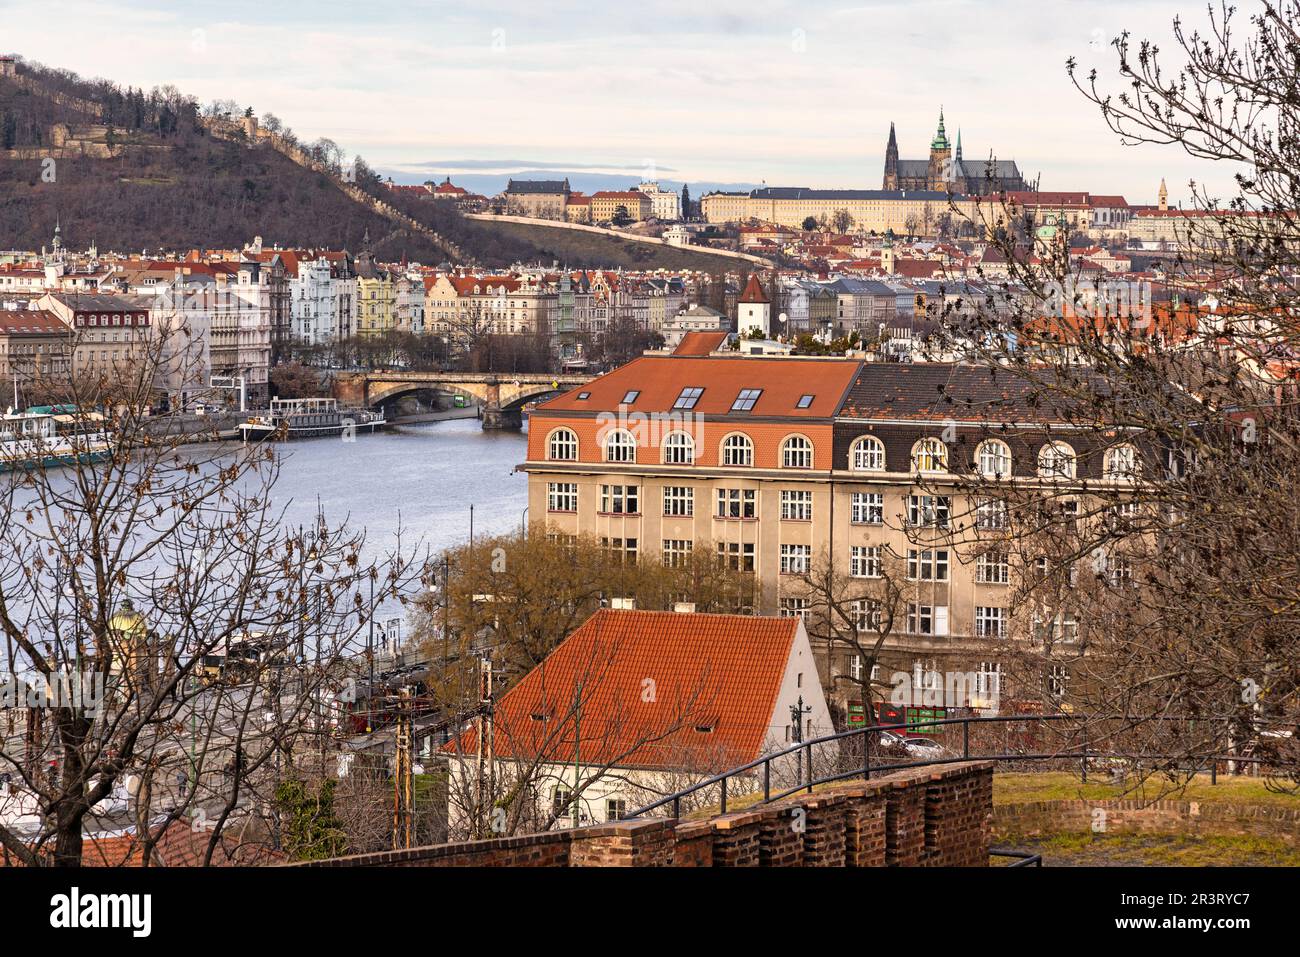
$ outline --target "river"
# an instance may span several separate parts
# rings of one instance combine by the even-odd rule
[[[273,493],[274,504],[286,508],[285,523],[311,525],[318,503],[332,526],[346,518],[351,528],[367,530],[367,558],[378,558],[395,546],[399,520],[407,547],[418,539],[434,553],[469,540],[471,505],[475,536],[499,534],[520,528],[527,501],[527,476],[513,469],[526,458],[526,432],[484,432],[476,418],[391,426],[384,432],[357,436],[354,442],[328,437],[277,444],[283,465]]]

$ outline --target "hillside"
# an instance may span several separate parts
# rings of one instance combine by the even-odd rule
[[[417,221],[405,225],[346,194],[330,169],[337,170],[338,147],[331,143],[299,144],[291,131],[275,120],[276,138],[249,144],[242,135],[213,135],[220,124],[193,99],[169,87],[146,92],[24,62],[16,77],[0,77],[0,247],[38,249],[49,242],[57,219],[67,245],[125,252],[241,247],[257,235],[268,245],[358,249],[368,231],[377,257],[392,261],[404,258],[431,264],[447,261],[448,253],[420,228],[425,226],[455,245],[461,261],[492,267],[535,261],[613,268],[695,268],[719,271],[731,265],[723,258],[626,242],[620,239],[470,222],[445,204],[392,196],[363,162],[357,161],[355,186]],[[300,150],[319,160],[324,173],[302,166],[285,154]],[[237,131],[240,107],[232,102],[227,110]]]

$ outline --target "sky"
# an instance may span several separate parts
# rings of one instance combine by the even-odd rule
[[[942,106],[950,139],[961,129],[966,159],[1015,159],[1028,179],[1041,174],[1041,188],[1123,194],[1131,203],[1154,203],[1161,178],[1167,179],[1171,202],[1186,201],[1191,178],[1225,192],[1231,175],[1225,166],[1190,159],[1175,147],[1126,146],[1107,128],[1097,109],[1072,87],[1064,67],[1068,56],[1114,80],[1116,56],[1108,41],[1122,30],[1169,43],[1174,15],[1197,21],[1203,8],[1162,0],[1046,0],[1012,3],[1001,0],[819,0],[645,0],[606,3],[407,0],[208,3],[100,0],[0,0],[5,27],[0,48],[57,67],[146,88],[169,83],[205,103],[221,97],[277,115],[305,141],[325,136],[402,182],[459,172],[540,168],[627,172],[630,183],[641,177],[835,188],[879,188],[890,121],[895,122],[902,158],[925,158]]]

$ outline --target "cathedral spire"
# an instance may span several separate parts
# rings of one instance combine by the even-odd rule
[[[888,190],[898,189],[898,168],[899,156],[894,123],[891,122],[890,131],[885,154],[885,162],[884,177],[882,188]]]
[[[948,149],[950,145],[946,136],[943,110],[941,106],[937,132],[931,146],[931,150],[944,150]]]
[[[962,154],[961,131],[959,127],[956,139],[955,150],[955,157],[957,162],[960,163],[962,159]]]

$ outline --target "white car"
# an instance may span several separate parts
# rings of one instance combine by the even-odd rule
[[[904,746],[910,756],[923,759],[932,760],[947,756],[947,751],[936,742],[927,738],[917,737],[910,737],[905,739]]]

